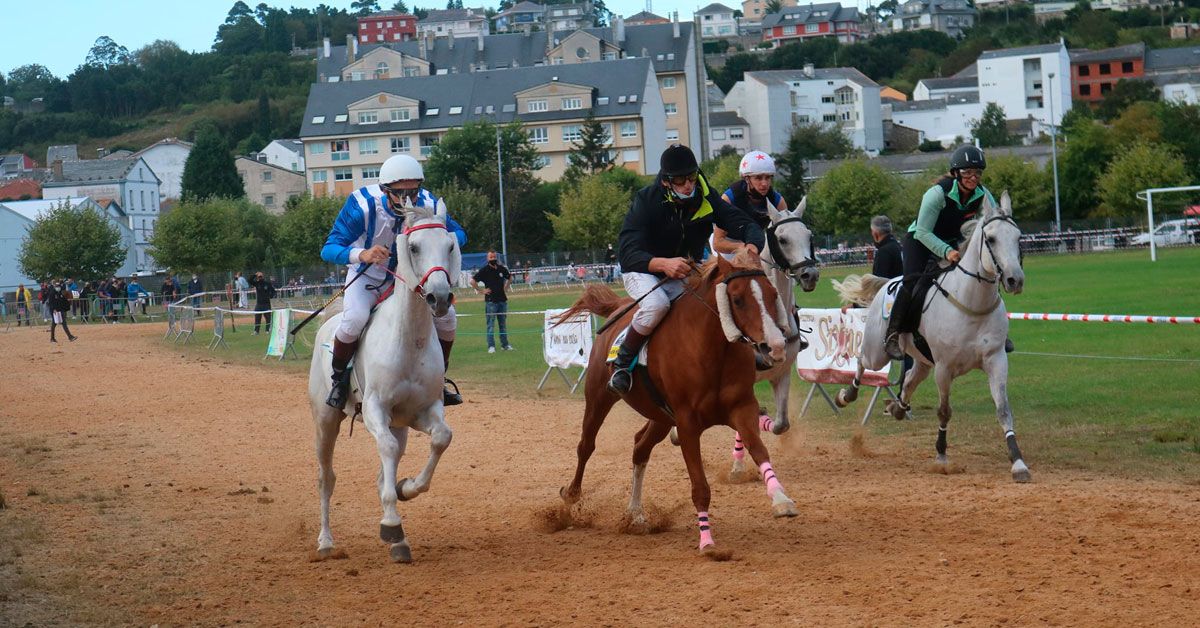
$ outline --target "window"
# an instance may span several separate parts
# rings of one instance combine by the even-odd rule
[[[374,124],[378,122],[378,118],[377,111],[373,110],[368,111],[360,111],[357,115],[358,124]]]
[[[536,144],[544,144],[548,143],[548,129],[545,127],[535,127],[530,129],[529,135],[531,143]]]
[[[534,112],[543,112],[548,111],[548,104],[546,100],[542,99],[543,100],[531,100],[527,102],[527,112],[533,113]]]
[[[550,156],[544,155],[538,155],[534,161],[535,168],[543,168],[547,167],[551,164],[552,160]]]
[[[358,153],[361,155],[371,155],[378,154],[378,140],[374,138],[370,139],[363,139],[358,141]]]
[[[675,103],[664,103],[665,114],[669,116],[677,114],[677,107]]]
[[[1103,94],[1108,94],[1112,89],[1112,83],[1102,83],[1100,86],[1100,92],[1103,96]]]
[[[712,140],[726,140],[726,129],[712,129]]]
[[[392,109],[389,113],[389,118],[391,122],[405,122],[410,121],[410,110],[407,108],[401,108],[399,109]]]
[[[377,41],[383,42],[382,41],[384,40],[384,36],[383,33],[378,33],[376,36]]]
[[[363,167],[361,170],[362,178],[365,180],[374,180],[379,178],[380,166],[373,166],[371,167]]]
[[[601,126],[604,136],[603,144],[607,145],[611,145],[613,140],[613,127],[612,123],[602,123]]]
[[[448,110],[448,115],[461,115],[463,110],[463,106],[451,106]],[[479,113],[478,111],[475,113]]]
[[[275,203],[274,199],[274,195],[268,194],[263,196],[263,203],[265,207],[273,207]]]
[[[739,128],[737,129],[729,129],[729,139],[743,139],[744,135],[744,130]]]
[[[334,161],[344,161],[349,159],[349,140],[341,139],[343,140],[334,140],[330,142],[331,159]]]
[[[829,104],[834,102],[834,97],[832,96],[822,96],[821,101],[823,103]]]
[[[334,119],[335,123],[343,123],[347,122],[348,118],[348,114],[337,114]]]
[[[819,25],[810,23],[805,25],[805,33],[815,33],[819,31]]]
[[[837,118],[836,114],[823,114],[823,122],[836,122]]]
[[[404,77],[414,77],[419,76],[419,68],[415,67],[406,67],[403,71]]]
[[[676,77],[664,77],[662,85],[663,89],[674,89],[676,86]]]
[[[666,139],[669,141],[679,141],[679,131],[675,129],[667,129],[666,132]]]
[[[352,81],[360,81],[365,80],[365,73],[360,71],[351,72],[350,79]]]
[[[782,27],[782,35],[792,35],[796,34],[796,26],[792,25]]]
[[[1080,85],[1079,90],[1080,95],[1085,96],[1091,96],[1091,85],[1087,84],[1082,84],[1084,85]]]
[[[308,145],[310,154],[313,155],[323,154],[326,152],[324,143],[314,143]]]
[[[638,136],[637,123],[633,121],[627,121],[620,124],[620,134],[622,138],[634,138]]]
[[[394,137],[390,139],[390,152],[395,153],[408,152],[410,148],[410,141],[408,137]]]
[[[388,64],[385,62],[379,62],[376,67],[374,74],[376,79],[385,79],[389,77],[390,70]],[[380,35],[380,39],[382,40],[382,35]]]
[[[1134,70],[1133,61],[1126,61],[1122,63],[1121,71],[1124,73],[1132,73]]]
[[[1086,65],[1081,65],[1078,69],[1078,75],[1082,77],[1083,76],[1090,76],[1090,66]]]
[[[627,163],[632,162],[636,162],[640,161],[640,151],[635,149],[633,150],[626,150],[622,151],[622,161]]]
[[[582,98],[577,97],[562,98],[562,110],[573,110],[582,109]]]
[[[1099,75],[1107,75],[1111,74],[1111,65],[1108,63],[1101,63],[1099,66]]]
[[[338,168],[334,170],[334,181],[352,181],[353,179],[352,168]]]
[[[387,21],[386,24],[387,28],[392,28],[393,26],[393,22],[391,21]]]
[[[573,125],[566,125],[562,126],[563,142],[579,141],[582,137],[581,126],[577,124]]]
[[[362,35],[361,37],[361,41],[364,43],[368,42],[369,41],[369,37],[366,35]]]
[[[608,61],[614,60],[617,58],[617,54],[614,52],[605,52],[602,56],[603,60]]]
[[[273,174],[270,170],[266,170],[262,172],[262,181],[267,182],[273,181]]]
[[[311,121],[312,124],[323,124],[325,121],[325,116],[314,116]]]
[[[312,173],[312,181],[315,183],[325,183],[327,180],[327,171],[323,170],[313,170]]]

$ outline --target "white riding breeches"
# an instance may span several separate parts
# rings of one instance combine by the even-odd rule
[[[640,302],[632,323],[634,329],[643,335],[651,333],[669,310],[671,301],[684,291],[684,280],[668,280],[651,293],[651,289],[662,279],[654,274],[631,272],[622,275],[622,279],[627,292],[635,300],[646,295]]]
[[[336,332],[337,338],[346,343],[354,342],[358,339],[367,323],[372,306],[391,284],[368,275],[349,286],[343,294],[343,308],[341,322]],[[434,324],[439,340],[451,342],[455,339],[457,324],[456,311],[452,304],[445,315],[434,318]],[[354,274],[348,276],[353,279]]]

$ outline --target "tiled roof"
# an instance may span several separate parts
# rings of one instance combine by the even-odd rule
[[[1085,49],[1069,51],[1070,61],[1074,63],[1085,63],[1107,61],[1115,61],[1137,59],[1144,59],[1146,52],[1146,45],[1142,41],[1137,43],[1094,51]]]
[[[762,21],[762,27],[766,29],[781,25],[829,22],[861,21],[857,7],[844,7],[838,3],[825,3],[796,7],[786,7],[779,13],[766,15]]]
[[[955,77],[931,78],[921,79],[918,83],[923,83],[929,90],[944,89],[978,88],[978,76],[970,76],[968,77]]]
[[[1156,49],[1148,50],[1145,66],[1147,70],[1174,70],[1191,67],[1200,68],[1200,45],[1191,47]]]
[[[855,68],[815,68],[811,77],[805,74],[801,69],[745,72],[744,77],[751,77],[765,84],[777,84],[795,81],[841,79],[849,80],[866,87],[880,87],[877,83]]]
[[[46,182],[45,187],[57,187],[88,182],[115,182],[123,180],[132,168],[140,162],[139,158],[107,160],[99,159],[91,160],[69,161],[62,164],[62,178]]]
[[[1019,47],[997,50],[991,50],[983,52],[978,58],[980,60],[1009,57],[1013,56],[1036,55],[1058,52],[1062,47],[1062,43],[1053,43],[1033,46]]]
[[[738,116],[736,112],[727,112],[714,112],[709,114],[709,123],[710,127],[739,126],[749,126],[749,122]]]
[[[485,16],[481,14],[477,14],[467,9],[451,9],[447,10],[429,10],[426,18],[419,20],[419,23],[430,23],[443,22],[484,20]]]

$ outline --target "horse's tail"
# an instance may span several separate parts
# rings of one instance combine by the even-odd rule
[[[857,275],[847,275],[843,281],[832,280],[833,287],[838,293],[844,304],[855,304],[862,307],[868,307],[880,289],[890,281],[890,279],[869,274]]]
[[[586,288],[582,296],[568,309],[557,317],[556,324],[569,320],[582,312],[590,312],[606,318],[625,305],[633,301],[628,297],[622,297],[606,286],[598,284],[590,284]]]

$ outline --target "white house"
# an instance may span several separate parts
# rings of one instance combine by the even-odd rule
[[[702,39],[712,39],[730,37],[736,37],[738,33],[738,23],[734,15],[734,9],[718,3],[713,3],[695,12],[695,16],[700,22]]]
[[[1071,105],[1071,64],[1066,46],[1061,41],[1054,44],[1024,47],[984,52],[979,57],[976,64],[978,71],[979,99],[984,104],[995,103],[1001,106],[1008,120],[1033,118],[1048,124],[1059,124],[1065,112]],[[1052,120],[1049,96],[1052,75],[1054,114]]]
[[[43,199],[90,197],[96,201],[115,200],[123,210],[127,226],[135,233],[136,271],[153,271],[157,269],[147,252],[149,238],[153,233],[160,214],[160,180],[142,157],[108,160],[86,160],[51,163],[52,179],[43,183]]]
[[[547,28],[550,32],[567,31],[593,26],[593,5],[589,2],[582,3],[551,5],[546,7],[544,19]]]
[[[179,199],[181,195],[181,185],[184,167],[194,144],[174,138],[166,138],[129,156],[132,157],[141,157],[161,182],[160,189],[161,199]]]
[[[450,9],[446,10],[429,10],[426,18],[418,21],[417,27],[418,40],[424,36],[465,38],[488,34],[487,20],[484,15],[475,13],[472,9]]]
[[[814,123],[837,127],[850,138],[854,146],[871,154],[877,154],[884,146],[880,86],[854,68],[814,68],[811,64],[800,70],[786,70],[746,72],[743,79],[732,87],[725,99],[725,108],[750,123],[750,147],[772,153],[784,152],[791,129],[795,126]]]
[[[269,143],[259,154],[259,158],[269,164],[297,172],[304,173],[305,167],[303,142],[298,139],[277,139]]]
[[[137,270],[135,256],[134,235],[126,223],[124,213],[116,203],[110,203],[106,209],[89,197],[67,197],[67,198],[18,201],[7,201],[0,203],[0,291],[7,293],[13,292],[18,284],[23,284],[37,294],[38,283],[20,272],[17,258],[29,228],[43,214],[65,203],[75,207],[83,206],[89,207],[106,216],[117,226],[121,233],[121,242],[126,252],[125,261],[115,274],[126,277],[131,275]],[[11,299],[8,304],[10,315],[15,310]]]
[[[970,138],[972,134],[971,125],[982,116],[983,105],[980,101],[978,92],[964,94],[953,94],[933,99],[896,102],[884,105],[885,117],[890,114],[890,119],[893,123],[922,131],[926,140],[940,141],[945,147],[950,147],[956,143]]]
[[[733,112],[721,111],[709,113],[710,152],[709,158],[718,156],[722,150],[728,147],[736,151],[738,155],[743,155],[751,150],[750,137],[750,124]]]
[[[935,30],[956,38],[960,37],[975,24],[977,12],[966,0],[909,0],[902,4],[892,17],[892,31]]]
[[[959,76],[940,78],[928,78],[919,80],[913,90],[913,100],[930,100],[955,95],[969,94],[973,93],[977,95],[979,91],[978,76]]]

